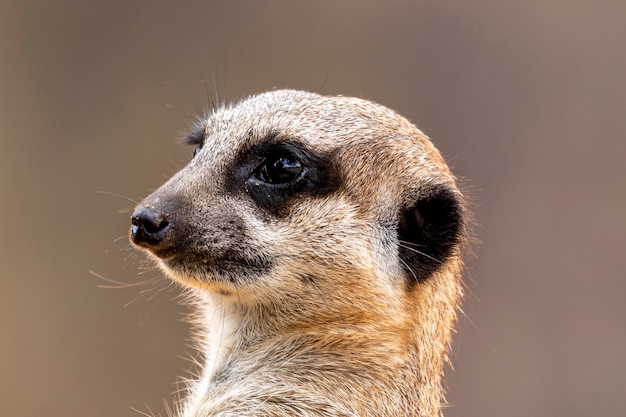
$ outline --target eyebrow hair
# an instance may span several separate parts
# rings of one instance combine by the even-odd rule
[[[183,144],[190,145],[203,145],[206,137],[205,132],[203,128],[194,131],[182,137],[181,141]]]
[[[270,130],[263,138],[259,140],[255,140],[256,132],[252,127],[248,132],[243,144],[240,148],[237,153],[237,158],[240,159],[249,153],[254,151],[259,152],[279,143],[278,139],[279,135],[278,131],[274,129]]]

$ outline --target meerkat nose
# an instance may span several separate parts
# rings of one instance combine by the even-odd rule
[[[154,208],[147,205],[143,205],[137,208],[131,217],[131,239],[136,245],[148,248],[155,248],[165,240],[170,224],[163,214]]]

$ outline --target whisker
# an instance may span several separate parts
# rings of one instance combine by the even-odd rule
[[[152,413],[148,407],[148,409],[151,414],[149,414],[133,407],[131,407],[131,411],[132,410],[146,417],[156,417]]]
[[[323,94],[324,89],[330,77],[331,71],[332,73],[333,68],[332,64],[329,66],[322,84],[317,91],[317,93],[322,94]]]
[[[112,192],[102,191],[97,191],[97,193],[105,195],[108,195],[122,198],[127,200],[135,204],[136,205],[138,205],[140,201],[127,196],[122,194]]]
[[[440,264],[443,263],[438,259],[421,251],[411,247],[404,244],[404,241],[399,242],[399,246],[419,254]]]
[[[397,258],[406,266],[406,267],[413,276],[415,281],[419,281],[419,279],[417,277],[417,276],[409,265],[400,257]]]
[[[423,247],[424,248],[428,246],[426,245],[402,240],[400,240],[400,242],[406,245],[411,245],[419,247]]]
[[[139,319],[138,325],[139,327],[143,327],[147,321],[150,315],[150,312],[147,312],[141,319],[140,321]]]
[[[202,81],[204,88],[207,101],[208,108],[211,109],[215,108],[215,107],[212,96],[209,89],[207,81],[204,77],[202,77]]]
[[[128,239],[128,235],[125,234],[118,237],[119,238],[114,239],[114,242],[117,242],[123,239]]]
[[[109,283],[108,285],[102,284],[97,285],[98,288],[113,289],[130,288],[139,286],[147,284],[152,282],[156,279],[145,280],[140,282],[134,283],[129,283],[115,280],[104,276],[92,270],[88,270],[90,274],[104,281]]]
[[[134,298],[130,301],[125,304],[124,305],[125,309],[126,308],[137,301],[144,297],[144,296],[145,295],[140,293],[137,297]]]

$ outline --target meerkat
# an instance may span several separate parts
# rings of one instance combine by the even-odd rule
[[[166,275],[187,289],[196,308],[197,344],[202,356],[201,374],[190,385],[177,413],[180,417],[289,416],[439,416],[444,399],[442,378],[462,291],[462,257],[467,240],[467,211],[465,201],[445,161],[427,137],[410,122],[387,108],[362,99],[285,90],[252,96],[237,104],[214,109],[185,140],[196,148],[190,163],[138,205],[131,217],[131,241],[149,253]]]

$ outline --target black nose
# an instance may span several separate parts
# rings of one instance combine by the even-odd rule
[[[168,229],[170,228],[170,224],[166,218],[168,216],[163,214],[154,208],[147,206],[141,206],[131,215],[131,239],[137,245],[149,248],[154,248],[163,243],[166,238]]]

